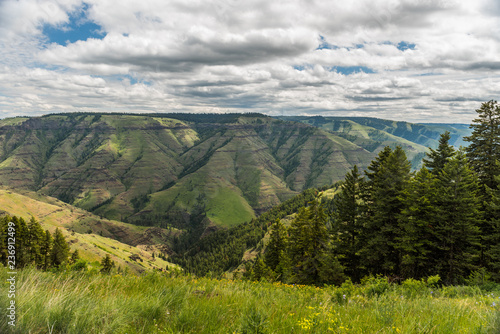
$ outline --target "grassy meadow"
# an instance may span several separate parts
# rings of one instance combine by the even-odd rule
[[[86,333],[263,333],[500,333],[500,287],[455,286],[439,287],[436,277],[423,281],[408,280],[400,284],[389,284],[385,278],[372,278],[359,285],[345,283],[340,287],[326,287],[300,286],[271,283],[211,279],[180,276],[169,277],[159,273],[150,273],[139,276],[131,274],[110,274],[62,272],[58,273],[42,272],[32,269],[18,271],[16,284],[17,326],[13,328],[7,324],[8,319],[3,315],[0,319],[0,333]],[[3,292],[0,296],[0,308],[5,311],[9,302],[7,295],[7,271],[4,267],[0,272]]]

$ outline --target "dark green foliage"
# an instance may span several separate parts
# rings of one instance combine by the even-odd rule
[[[360,265],[359,252],[362,246],[359,239],[363,229],[361,217],[361,199],[364,182],[362,177],[356,165],[355,165],[352,171],[346,175],[344,182],[341,185],[341,191],[334,197],[334,204],[335,210],[333,211],[334,223],[332,228],[335,251],[341,263],[345,268],[346,273],[356,281],[362,277],[357,277],[358,269]]]
[[[33,216],[28,224],[29,238],[29,262],[36,265],[39,268],[43,267],[45,258],[42,253],[42,247],[45,235],[45,233],[40,224]]]
[[[434,175],[438,175],[443,169],[446,163],[452,158],[455,153],[453,146],[449,145],[450,136],[450,132],[446,131],[445,133],[441,134],[438,148],[435,150],[429,147],[430,153],[426,153],[427,159],[423,159],[424,164],[427,169],[431,170]]]
[[[492,189],[496,189],[496,182],[495,177],[500,174],[500,166],[497,162],[500,155],[500,106],[496,101],[492,100],[482,104],[480,109],[476,110],[478,114],[478,118],[473,120],[471,127],[473,131],[471,136],[463,138],[470,143],[466,150],[472,169],[477,173],[481,184]]]
[[[263,260],[262,257],[259,256],[256,260],[250,279],[255,281],[259,281],[263,278],[270,277],[271,273],[270,269]]]
[[[437,228],[441,222],[439,217],[440,209],[438,202],[441,194],[438,185],[439,181],[435,175],[430,172],[427,168],[423,167],[410,182],[402,197],[405,208],[402,210],[400,219],[401,233],[397,239],[399,243],[397,247],[401,253],[401,273],[403,277],[410,277],[419,279],[435,274],[435,269],[439,259],[438,247],[439,239],[437,233]]]
[[[7,267],[7,255],[8,237],[15,238],[15,253],[16,257],[15,268],[22,268],[29,265],[33,265],[40,269],[47,270],[51,268],[57,268],[61,265],[68,262],[69,251],[69,247],[61,231],[57,228],[53,237],[49,231],[44,231],[38,221],[33,216],[28,224],[21,218],[14,216],[5,216],[0,219],[0,263]],[[79,260],[78,250],[72,254],[71,264]],[[15,233],[9,235],[8,226],[8,222],[12,222]]]
[[[487,234],[482,233],[483,239],[489,247],[486,248],[485,255],[485,259],[492,274],[495,281],[500,281],[500,182],[500,177],[497,177],[497,181],[499,185],[496,190],[489,190],[491,199],[487,204],[487,208],[492,218],[483,223],[489,225],[486,230],[491,231],[491,233]]]
[[[47,230],[46,229],[43,241],[40,250],[41,248],[41,253],[44,259],[43,268],[45,270],[49,269],[51,266],[51,261],[50,256],[52,248],[53,242],[53,238],[49,231]]]
[[[143,194],[136,197],[131,200],[131,203],[134,209],[135,214],[136,213],[143,209],[148,204],[149,200],[149,195],[147,194]],[[97,209],[98,207],[97,208],[93,208],[93,209]]]
[[[51,265],[56,268],[68,261],[69,251],[69,247],[61,231],[57,228],[54,234],[54,238],[52,248],[50,253]]]
[[[284,260],[285,262],[284,256],[286,255],[287,245],[287,233],[286,228],[278,218],[270,227],[270,240],[266,250],[265,257],[265,262],[268,267],[279,274],[283,274],[282,270],[279,266]]]
[[[109,254],[105,254],[107,255],[102,259],[101,264],[101,268],[100,272],[107,274],[109,274],[114,267],[115,267],[115,263],[114,262],[111,258]]]
[[[80,260],[80,258],[78,250],[76,250],[72,253],[71,254],[70,260],[70,264],[72,264],[72,265],[76,263],[76,262]]]
[[[30,241],[29,237],[30,237],[29,231],[26,223],[24,219],[15,216],[11,218],[15,226],[16,263],[17,268],[22,268],[30,263]]]
[[[496,222],[497,217],[488,204],[492,202],[492,190],[496,190],[499,184],[497,177],[500,173],[500,165],[499,161],[500,153],[500,105],[495,100],[491,100],[482,104],[480,108],[475,111],[478,113],[478,118],[473,120],[473,124],[470,126],[472,130],[472,135],[463,139],[471,143],[466,148],[467,157],[470,162],[471,168],[477,173],[481,187],[479,195],[482,197],[482,210],[484,221],[482,227],[480,264],[487,267],[492,267],[488,254],[496,245],[491,236],[497,233]]]
[[[290,228],[289,237],[289,246],[288,250],[291,266],[291,280],[293,283],[306,284],[331,284],[335,283],[340,284],[343,280],[343,269],[332,255],[328,231],[326,226],[327,218],[321,203],[317,199],[310,202],[308,207],[300,209]]]
[[[463,152],[458,152],[456,156],[446,164],[439,178],[439,224],[436,229],[439,242],[440,253],[438,255],[441,259],[438,273],[446,283],[453,284],[458,283],[459,279],[466,276],[475,268],[474,263],[478,262],[479,233],[480,205],[478,198],[479,188],[476,175],[471,170]]]
[[[393,151],[388,147],[379,153],[378,157],[369,167],[368,177],[365,198],[366,209],[363,217],[365,228],[362,240],[364,245],[360,252],[364,265],[375,273],[393,274],[399,272],[400,253],[397,247],[397,238],[400,232],[399,217],[404,207],[403,195],[410,181],[410,165],[403,150],[399,146]]]
[[[315,189],[309,189],[262,214],[259,218],[232,228],[218,230],[207,235],[191,245],[187,250],[182,252],[169,258],[169,260],[180,265],[189,272],[202,276],[210,272],[214,274],[219,275],[233,267],[238,266],[241,262],[245,250],[255,247],[265,234],[269,222],[275,221],[295,212],[315,197]]]

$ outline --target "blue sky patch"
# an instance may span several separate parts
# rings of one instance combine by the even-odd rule
[[[326,41],[325,37],[320,35],[320,44],[316,49],[316,50],[331,49],[339,49],[339,47],[331,44]]]
[[[413,50],[416,48],[416,44],[405,41],[401,41],[397,44],[394,43],[390,41],[385,41],[380,44],[385,45],[392,45],[396,46],[396,48],[402,51],[408,50]]]
[[[294,69],[300,71],[302,71],[308,69],[312,69],[313,67],[313,65],[309,64],[305,64],[303,65],[297,65],[293,66]]]
[[[346,75],[348,75],[363,72],[368,74],[376,72],[372,69],[368,67],[364,66],[333,66],[328,68],[330,71],[334,71],[341,74]]]
[[[47,24],[43,26],[43,34],[48,37],[49,43],[56,43],[63,46],[81,40],[85,41],[89,38],[93,38],[100,39],[104,38],[105,34],[102,30],[102,27],[89,20],[86,15],[88,7],[85,3],[84,6],[78,10],[69,14],[69,23],[63,25],[55,26]]]
[[[397,44],[397,48],[402,51],[409,50],[407,49],[414,50],[416,46],[416,44],[407,42],[406,41],[402,41]]]
[[[329,67],[325,67],[326,70],[330,71],[334,71],[341,74],[345,75],[349,75],[362,72],[369,74],[373,73],[377,73],[374,70],[368,67],[364,66],[331,66]],[[314,68],[312,64],[304,64],[302,65],[295,65],[292,67],[296,70],[301,71]]]

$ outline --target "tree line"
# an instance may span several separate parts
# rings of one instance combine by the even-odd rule
[[[260,215],[257,219],[253,219],[249,222],[227,229],[218,230],[207,235],[202,238],[199,237],[206,226],[202,224],[203,213],[198,212],[199,216],[196,220],[198,225],[190,227],[185,235],[173,240],[173,249],[176,253],[168,260],[174,263],[178,264],[188,272],[201,276],[209,275],[220,276],[226,271],[239,265],[246,250],[256,247],[260,249],[263,245],[262,240],[271,222],[278,218],[282,218],[295,212],[315,198],[315,189],[309,189],[296,196],[272,208],[268,211]],[[197,241],[193,243],[193,235]]]
[[[78,250],[70,251],[70,248],[61,230],[58,228],[51,234],[49,230],[44,230],[39,222],[33,217],[27,222],[21,217],[7,215],[0,218],[0,263],[7,268],[11,263],[16,269],[21,269],[27,266],[33,266],[41,270],[61,270],[69,266],[71,270],[77,271],[87,268],[87,262],[80,258]],[[101,261],[101,272],[109,273],[115,265],[108,253]]]
[[[8,255],[15,255],[15,268],[19,269],[29,265],[33,265],[40,269],[45,270],[56,268],[70,260],[74,263],[79,259],[78,250],[70,254],[69,247],[60,229],[56,229],[52,235],[48,230],[44,231],[39,222],[33,216],[27,223],[23,218],[15,216],[5,216],[0,219],[0,263],[7,267]],[[14,241],[15,248],[11,249],[8,248],[9,241]],[[9,225],[12,227],[10,230]]]
[[[438,274],[446,284],[463,283],[473,273],[479,273],[495,281],[500,282],[500,145],[500,107],[495,100],[484,103],[477,111],[479,117],[472,122],[472,135],[464,139],[470,143],[468,147],[457,150],[449,144],[450,132],[441,135],[437,149],[431,149],[424,160],[424,166],[416,172],[411,172],[411,166],[402,147],[383,149],[363,174],[355,166],[346,176],[332,200],[317,198],[299,210],[290,227],[286,227],[279,219],[274,222],[270,230],[270,240],[263,256],[258,257],[252,266],[247,264],[246,277],[258,280],[265,277],[290,283],[309,284],[337,284],[348,278],[359,282],[364,276],[380,274],[398,279],[414,278],[419,279]]]

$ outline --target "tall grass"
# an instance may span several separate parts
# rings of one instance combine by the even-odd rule
[[[373,278],[360,285],[346,283],[340,287],[319,288],[308,286],[293,286],[276,283],[260,283],[187,277],[167,277],[155,272],[138,277],[133,275],[107,275],[83,273],[51,273],[25,269],[17,273],[17,324],[15,329],[8,325],[5,313],[9,300],[5,288],[0,295],[2,314],[0,321],[0,333],[36,334],[41,333],[130,333],[364,333],[500,333],[500,291],[490,287],[489,291],[467,286],[437,288],[435,282],[431,284],[418,281],[407,281],[400,285],[392,285],[382,278]],[[7,286],[7,270],[0,269],[2,288]]]

